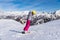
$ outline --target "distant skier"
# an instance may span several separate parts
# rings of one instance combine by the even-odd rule
[[[25,27],[23,29],[22,33],[24,34],[28,32],[30,25],[32,17],[32,16],[36,15],[36,11],[30,11],[27,17],[27,19]]]

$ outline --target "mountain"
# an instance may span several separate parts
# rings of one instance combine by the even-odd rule
[[[60,16],[60,10],[57,10],[55,14],[58,16]]]
[[[25,15],[26,14],[27,15],[29,11],[1,11],[0,9],[0,15],[22,15],[20,14]]]

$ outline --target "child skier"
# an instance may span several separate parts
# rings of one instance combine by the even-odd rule
[[[30,11],[27,17],[27,19],[26,26],[24,28],[22,33],[24,34],[27,33],[30,26],[31,20],[33,15],[36,15],[36,11]]]

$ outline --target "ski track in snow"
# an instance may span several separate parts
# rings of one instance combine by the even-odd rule
[[[26,24],[23,25],[13,20],[7,19],[1,19],[0,22],[0,40],[60,40],[60,20],[57,20],[45,23],[39,25],[31,26],[29,30],[30,31],[32,32],[29,34],[23,34],[23,35],[20,33],[18,33],[21,32],[23,28],[25,25]],[[17,32],[17,31],[18,31],[18,32]]]

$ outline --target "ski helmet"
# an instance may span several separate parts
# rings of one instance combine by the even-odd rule
[[[36,11],[33,10],[32,13],[34,15],[36,15]]]

